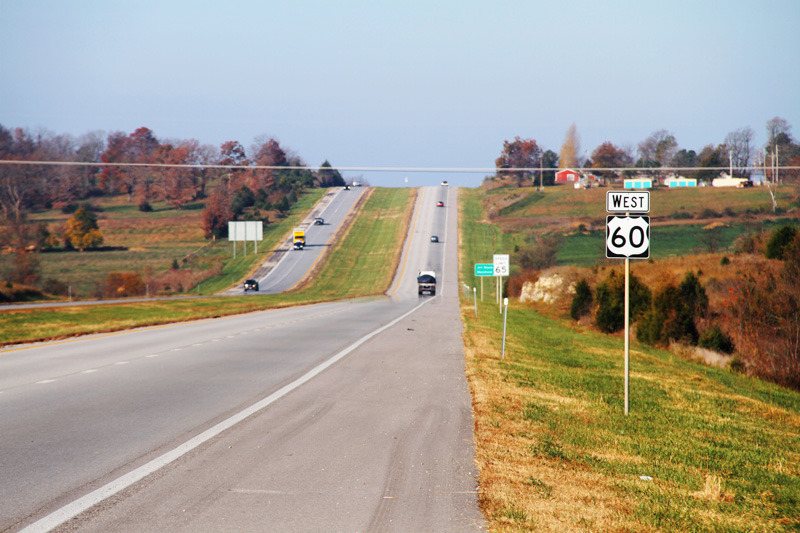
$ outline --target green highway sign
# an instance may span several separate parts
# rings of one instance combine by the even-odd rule
[[[475,264],[474,269],[474,276],[494,276],[494,267],[493,263],[486,263],[482,264]]]

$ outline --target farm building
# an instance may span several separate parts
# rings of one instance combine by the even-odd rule
[[[648,177],[637,177],[637,178],[624,179],[624,189],[648,189],[652,188],[652,179]]]
[[[565,169],[558,171],[555,175],[555,184],[574,183],[580,181],[581,177],[581,173],[577,171],[570,169]]]
[[[573,183],[576,188],[582,188],[586,185],[597,181],[597,178],[594,174],[582,172],[570,169],[565,169],[556,173],[555,178],[555,184],[562,184]]]
[[[697,180],[693,178],[687,178],[679,176],[680,177],[673,177],[666,180],[664,184],[671,188],[690,187],[697,187]]]

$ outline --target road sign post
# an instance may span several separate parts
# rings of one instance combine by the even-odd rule
[[[503,287],[502,277],[509,275],[509,268],[510,262],[508,254],[494,254],[493,259],[494,274],[497,278],[498,282],[497,287],[497,299],[499,307],[499,312],[502,313],[502,285]]]
[[[508,298],[504,298],[503,302],[505,311],[504,310],[503,327],[503,333],[502,344],[501,359],[504,359],[506,339],[506,330],[507,316]]]
[[[650,216],[636,215],[631,217],[631,213],[649,213],[650,207],[650,200],[649,191],[608,191],[606,195],[606,208],[609,213],[624,213],[624,216],[613,215],[607,216],[606,227],[606,258],[625,258],[624,303],[624,414],[629,415],[630,332],[630,258],[649,258],[650,238]]]
[[[476,263],[474,266],[474,274],[476,277],[480,277],[481,283],[481,301],[483,301],[483,278],[489,276],[494,276],[494,267],[493,263]]]

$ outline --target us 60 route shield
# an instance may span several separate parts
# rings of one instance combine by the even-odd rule
[[[645,259],[649,258],[650,232],[650,216],[613,216],[607,216],[606,233],[606,258],[632,258]]]

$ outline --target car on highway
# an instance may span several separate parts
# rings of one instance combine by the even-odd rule
[[[258,282],[254,279],[247,279],[244,283],[244,291],[246,292],[249,290],[253,290],[257,292],[259,291],[259,286]]]
[[[321,217],[315,217],[314,220],[314,225],[324,225],[324,219]]]
[[[439,240],[438,236],[434,235],[432,237],[431,235],[430,241],[433,243],[438,243],[439,241]]]
[[[437,207],[444,207],[444,203],[441,201],[440,200],[437,204]]]

